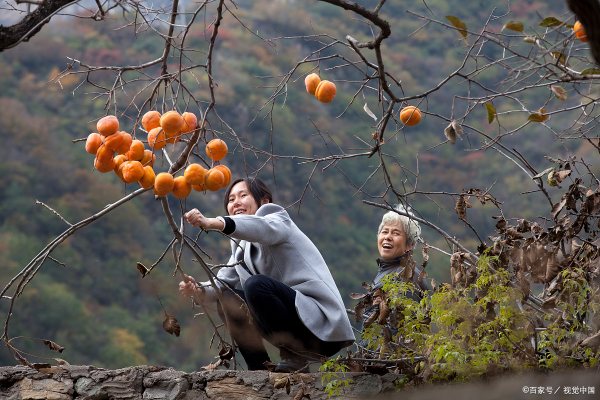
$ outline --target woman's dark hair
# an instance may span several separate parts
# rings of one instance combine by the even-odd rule
[[[257,178],[240,178],[233,181],[230,185],[225,193],[224,198],[224,208],[227,214],[227,207],[232,188],[239,182],[245,182],[251,195],[258,205],[260,206],[262,201],[266,199],[268,203],[272,203],[272,194],[270,190],[266,184],[261,180]]]

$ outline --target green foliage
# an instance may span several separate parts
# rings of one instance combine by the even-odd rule
[[[344,389],[350,385],[353,380],[345,376],[345,373],[348,372],[348,366],[340,362],[340,357],[333,358],[326,361],[320,366],[319,370],[321,373],[321,381],[324,386],[324,390],[329,398],[341,396],[344,392]]]
[[[419,303],[407,295],[415,289],[413,284],[402,281],[392,274],[384,278],[383,290],[392,313],[386,325],[374,323],[363,330],[362,338],[367,342],[367,349],[377,352],[370,357],[391,361],[402,360],[414,365],[415,374],[412,379],[432,381],[466,380],[499,372],[526,369],[552,369],[564,366],[597,365],[600,354],[588,348],[574,345],[577,337],[583,333],[591,334],[589,326],[583,323],[590,308],[598,308],[597,300],[591,302],[590,289],[582,270],[577,268],[567,269],[562,272],[565,288],[556,306],[562,314],[562,318],[556,318],[556,313],[545,314],[549,320],[545,328],[536,330],[531,322],[536,319],[536,312],[524,305],[522,292],[511,285],[509,271],[500,266],[498,257],[483,254],[477,264],[477,277],[472,284],[465,287],[444,285],[433,293],[427,293]],[[392,336],[384,334],[386,330],[393,332]]]

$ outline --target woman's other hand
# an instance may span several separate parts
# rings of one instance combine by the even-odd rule
[[[224,222],[217,218],[210,218],[203,215],[198,209],[195,208],[184,214],[184,217],[188,223],[189,223],[193,226],[201,228],[207,230],[223,230],[225,226]]]

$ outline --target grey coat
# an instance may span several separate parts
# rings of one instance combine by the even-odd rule
[[[289,286],[296,291],[295,306],[300,318],[307,328],[323,341],[354,341],[354,336],[344,303],[332,276],[321,254],[314,244],[294,223],[284,208],[276,204],[268,203],[260,207],[254,215],[234,215],[228,216],[235,221],[235,231],[229,235],[233,239],[231,244],[232,254],[228,264],[234,264],[243,258],[249,272],[240,264],[220,269],[216,277],[235,289],[241,289],[245,281],[253,274],[259,273],[277,280]]]

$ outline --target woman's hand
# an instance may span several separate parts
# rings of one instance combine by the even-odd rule
[[[224,230],[225,225],[222,221],[216,218],[210,218],[203,215],[198,209],[195,208],[184,214],[184,218],[192,225],[206,230]]]
[[[204,297],[204,291],[198,285],[194,278],[188,275],[184,275],[184,280],[179,282],[179,291],[182,296],[187,297],[193,297],[196,302],[202,302]]]

